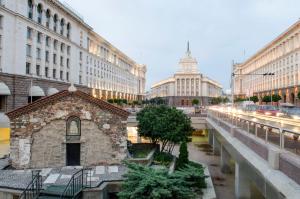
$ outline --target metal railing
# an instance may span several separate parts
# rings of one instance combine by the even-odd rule
[[[222,112],[211,110],[208,111],[208,117],[212,119],[216,122],[223,128],[230,131],[230,127],[225,123],[228,123],[239,128],[256,137],[263,140],[267,143],[269,143],[283,149],[287,150],[300,156],[300,143],[299,136],[300,138],[300,133],[294,130],[283,128],[279,125],[274,125],[266,124],[262,122],[255,121],[243,118],[237,114]]]
[[[42,187],[42,176],[40,175],[40,171],[32,171],[32,180],[26,188],[22,193],[19,198],[22,199],[36,199],[39,195],[41,191]],[[35,172],[37,173],[34,173]]]
[[[83,189],[92,187],[91,186],[91,170],[89,169],[81,169],[72,175],[72,177],[60,197],[62,199],[74,198],[79,195],[82,191]],[[87,179],[90,178],[89,180]]]

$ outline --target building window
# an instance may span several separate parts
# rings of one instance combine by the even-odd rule
[[[38,4],[37,9],[38,19],[38,23],[41,24],[42,24],[42,18],[43,12],[43,8],[41,4]]]
[[[49,47],[50,47],[50,37],[48,35],[46,38],[46,46]]]
[[[57,64],[57,55],[55,54],[53,54],[53,63],[56,64]]]
[[[53,29],[56,33],[57,31],[57,27],[58,17],[56,13],[53,18]]]
[[[82,52],[80,52],[80,59],[82,62]]]
[[[42,33],[38,32],[37,37],[37,42],[40,43],[41,43],[42,39]]]
[[[47,9],[46,14],[46,27],[49,28],[50,27],[51,13],[49,9]]]
[[[65,52],[64,51],[65,46],[64,43],[61,43],[61,52]]]
[[[27,57],[31,57],[31,45],[28,45],[27,43],[26,49],[26,53]]]
[[[69,68],[70,61],[68,57],[67,60],[67,68]]]
[[[60,65],[63,66],[64,66],[63,61],[64,63],[64,59],[62,55],[60,58]]]
[[[58,41],[56,40],[54,40],[53,46],[54,44],[54,49],[57,50]]]
[[[40,76],[40,65],[36,65],[36,72],[37,76]]]
[[[71,47],[69,46],[67,46],[67,54],[70,55],[70,51]]]
[[[49,51],[46,51],[45,54],[45,60],[48,64],[49,62]]]
[[[56,69],[53,69],[53,78],[56,79]]]
[[[60,80],[63,80],[63,71],[60,71]]]
[[[61,19],[61,24],[60,22],[61,27],[60,32],[61,35],[64,35],[64,26],[65,24],[64,19]]]
[[[27,62],[26,65],[26,73],[27,75],[31,74],[31,64]]]
[[[82,84],[82,77],[83,76],[79,75],[79,84]]]
[[[0,15],[0,29],[4,28],[3,27],[3,17],[4,16]]]
[[[27,28],[27,39],[32,39],[32,29],[28,27]]]
[[[33,4],[32,0],[28,0],[28,18],[33,19]]]
[[[70,38],[71,28],[71,24],[69,22],[67,25],[67,38]]]
[[[49,68],[47,67],[45,67],[45,75],[48,79],[49,75]]]
[[[2,49],[2,35],[0,35],[0,49]]]
[[[66,80],[69,81],[69,72],[67,72],[66,75]]]
[[[66,136],[80,136],[81,134],[81,123],[80,118],[79,118],[75,116],[72,116],[68,118],[66,126],[67,126],[66,131]]]
[[[41,50],[42,49],[38,48],[36,50],[36,55],[38,60],[41,60]]]

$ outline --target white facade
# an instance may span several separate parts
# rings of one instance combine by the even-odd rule
[[[221,96],[222,92],[222,87],[218,82],[214,81],[200,73],[197,68],[198,64],[196,59],[192,57],[188,44],[187,51],[184,58],[180,59],[179,66],[179,70],[175,73],[173,77],[169,78],[170,79],[163,80],[152,86],[151,95],[152,98],[157,97],[180,96],[185,97],[187,96],[190,97],[216,97]]]
[[[300,50],[300,20],[290,27],[283,33],[243,63],[234,65],[234,71],[235,75],[234,80],[234,94],[238,96],[247,96],[258,95],[260,96],[274,94],[276,93],[282,96],[283,101],[286,101],[294,103],[298,92],[299,92],[300,76],[300,68],[299,66],[300,62],[299,58]],[[264,76],[265,73],[273,73],[276,75],[270,76]]]
[[[71,82],[103,91],[102,95],[108,98],[107,92],[115,92],[133,96],[143,95],[145,91],[145,82],[146,66],[137,64],[103,38],[93,31],[91,27],[85,23],[83,19],[73,11],[65,5],[56,0],[2,0],[0,8],[0,71],[4,73],[30,76],[64,82]]]

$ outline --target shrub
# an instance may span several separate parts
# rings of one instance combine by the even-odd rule
[[[176,166],[178,168],[182,168],[187,164],[189,163],[188,156],[187,142],[185,141],[183,141],[180,146],[179,155]]]

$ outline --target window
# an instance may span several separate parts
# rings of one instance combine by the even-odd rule
[[[80,59],[82,62],[82,52],[80,52]]]
[[[67,72],[66,75],[66,80],[69,81],[69,72]]]
[[[71,26],[69,22],[67,25],[67,38],[70,38]]]
[[[2,35],[0,35],[0,49],[2,49]]]
[[[37,48],[36,51],[37,54],[36,55],[38,60],[42,59],[41,58],[41,49],[39,48]]]
[[[63,66],[64,66],[63,61],[64,63],[64,59],[62,55],[60,58],[60,65]]]
[[[26,53],[27,57],[31,57],[31,45],[27,45],[26,48]]]
[[[53,63],[56,64],[57,62],[57,55],[55,54],[53,54]]]
[[[53,77],[55,80],[56,76],[56,69],[53,69]]]
[[[82,77],[83,76],[79,75],[79,84],[82,84]]]
[[[49,28],[50,24],[51,17],[51,13],[49,9],[47,9],[46,14],[46,27]]]
[[[40,43],[41,43],[42,39],[42,33],[38,32],[37,37],[37,42]]]
[[[49,47],[50,45],[50,37],[48,35],[46,38],[46,46]]]
[[[70,51],[71,47],[69,46],[67,46],[67,54],[70,55]]]
[[[66,133],[67,136],[80,136],[81,134],[81,125],[80,118],[79,118],[75,116],[72,116],[68,118],[66,126],[67,126]]]
[[[63,71],[60,71],[60,80],[63,80]]]
[[[27,39],[32,39],[32,29],[28,27],[27,28]]]
[[[45,60],[48,64],[49,60],[49,51],[46,51],[45,54]]]
[[[53,27],[53,29],[56,33],[57,31],[57,27],[58,17],[56,13],[53,18],[53,24],[54,22]]]
[[[40,76],[40,65],[36,65],[36,72],[37,76]]]
[[[61,52],[65,52],[64,51],[65,46],[64,43],[61,43]]]
[[[60,32],[61,35],[64,35],[64,26],[65,24],[64,19],[61,19],[61,24],[60,22],[61,27]]]
[[[27,62],[26,65],[26,73],[27,75],[31,74],[31,64]]]
[[[3,27],[3,17],[4,16],[0,15],[0,29],[4,28]]]
[[[28,0],[28,18],[33,19],[33,4],[32,0]]]
[[[45,67],[45,75],[48,79],[49,75],[49,68],[47,67]]]
[[[69,68],[70,61],[68,57],[67,59],[67,63],[65,64],[67,64],[67,68]]]
[[[54,49],[57,50],[58,41],[56,40],[54,40],[53,46],[54,44]]]
[[[42,24],[42,19],[43,9],[41,4],[38,4],[37,9],[38,19],[38,23],[41,24]]]

